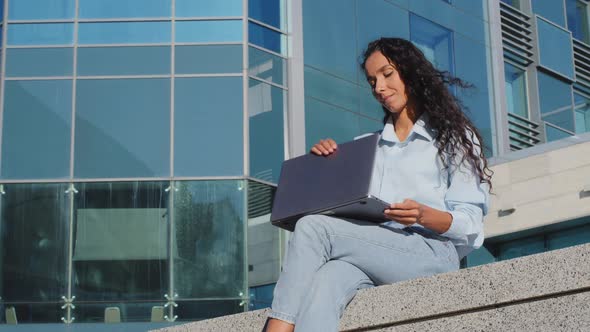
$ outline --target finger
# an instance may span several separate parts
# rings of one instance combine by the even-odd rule
[[[335,141],[333,139],[329,138],[327,139],[326,139],[333,149],[337,149],[337,145]]]
[[[397,217],[410,217],[417,218],[419,215],[419,211],[415,209],[405,210],[398,209],[394,210],[386,210],[386,214]]]
[[[323,142],[322,139],[319,143],[315,144],[315,147],[322,153],[320,154],[326,155],[330,154],[329,150],[325,148],[324,144],[323,146]]]
[[[311,148],[311,152],[317,155],[322,155],[322,153],[315,145]]]
[[[332,145],[329,141],[329,139],[325,139],[327,140],[321,140],[320,143],[323,147],[324,148],[331,153],[334,152],[334,149]]]

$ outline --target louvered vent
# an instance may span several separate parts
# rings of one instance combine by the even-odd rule
[[[250,180],[248,183],[248,218],[250,219],[258,217],[267,214],[271,213],[272,206],[275,190],[276,192],[276,187],[258,182]]]
[[[574,56],[575,74],[576,81],[575,85],[576,89],[580,90],[586,94],[590,94],[590,46],[580,41],[573,39]]]
[[[511,150],[519,150],[530,147],[539,143],[540,139],[537,137],[541,134],[538,130],[538,124],[527,119],[523,117],[510,113],[508,113],[509,131],[509,136],[510,146]]]
[[[507,4],[500,2],[501,25],[503,48],[505,57],[524,67],[533,62],[532,58],[533,54],[532,49],[532,41],[531,20],[530,16]]]

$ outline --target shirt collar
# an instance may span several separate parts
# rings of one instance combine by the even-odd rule
[[[414,133],[422,137],[428,141],[432,141],[435,135],[434,130],[428,126],[428,122],[429,116],[424,112],[418,119],[415,123],[408,137],[409,140]],[[392,117],[389,116],[382,133],[382,139],[392,142],[399,143],[401,142],[395,133]]]

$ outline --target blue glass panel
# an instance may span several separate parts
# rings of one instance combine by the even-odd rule
[[[554,141],[572,136],[573,135],[569,133],[552,126],[545,124],[546,138],[548,143],[549,142]]]
[[[71,80],[45,80],[41,81],[5,81],[5,97],[2,140],[2,178],[9,179],[27,179],[64,178],[69,176],[71,124],[72,86]]]
[[[197,43],[222,42],[239,42],[243,40],[242,29],[242,20],[224,20],[220,21],[176,21],[176,34],[175,41],[178,43],[199,42]]]
[[[356,31],[356,26],[350,22],[355,22],[356,13],[355,8],[356,0],[325,0],[321,1],[303,1],[303,12],[304,56],[305,65],[309,65],[356,83],[359,63],[357,58]]]
[[[423,18],[412,14],[410,17],[410,34],[411,40],[424,54],[426,58],[434,64],[436,68],[453,73],[454,69],[452,35],[451,31],[441,26]]]
[[[564,6],[563,1],[549,0],[532,0],[531,3],[533,12],[565,28]]]
[[[249,22],[249,42],[280,54],[286,54],[286,44],[284,38],[282,34],[276,31],[267,28],[252,22]]]
[[[462,10],[469,14],[482,18],[487,14],[487,8],[483,9],[488,5],[483,1],[461,0],[453,0],[452,2],[453,6]]]
[[[246,293],[246,252],[245,247],[246,199],[245,180],[222,180],[220,181],[179,181],[174,183],[176,190],[174,204],[173,246],[177,252],[174,258],[174,283],[180,299],[208,298],[235,298]],[[195,312],[185,309],[177,313],[182,319],[195,318],[204,318],[206,312],[212,312],[213,308],[202,308]],[[226,150],[227,146],[212,144],[219,150]],[[194,151],[202,152],[196,148]]]
[[[304,76],[305,94],[307,95],[346,109],[354,112],[358,111],[359,103],[359,90],[358,86],[352,83],[312,68],[305,65],[304,72]]]
[[[91,178],[141,177],[169,176],[170,142],[170,79],[105,79],[103,80],[77,80],[75,150],[74,171],[76,177]]]
[[[467,257],[466,255],[467,267],[476,266],[495,262],[496,260],[493,254],[487,248],[482,246],[478,249],[473,251]]]
[[[574,93],[574,97],[575,105],[574,103],[575,117],[575,132],[578,134],[586,132],[590,132],[590,99],[581,95]]]
[[[253,47],[249,47],[249,68],[248,73],[258,77],[278,84],[285,85],[287,84],[287,64],[285,59],[275,55]]]
[[[79,35],[78,39],[80,44],[112,44],[135,43],[167,43],[171,41],[171,22],[106,22],[102,23],[79,23]]]
[[[375,98],[372,93],[372,91],[367,82],[365,82],[362,88],[358,88],[359,98],[359,103],[360,113],[366,116],[379,121],[383,119],[384,114],[382,106]]]
[[[18,48],[16,49],[7,49],[6,64],[6,75],[10,77],[37,76],[65,76],[72,75],[73,69],[73,48],[34,48],[32,49]]]
[[[8,8],[8,20],[22,20],[45,19],[70,19],[74,17],[75,13],[75,0],[18,0],[14,1],[10,1]]]
[[[67,276],[69,219],[69,195],[64,194],[69,185],[62,183],[50,184],[4,184],[4,190],[1,201],[0,240],[0,250],[4,253],[0,262],[0,289],[2,289],[2,317],[4,318],[4,308],[9,306],[6,302],[21,302],[21,307],[15,305],[18,323],[29,322],[60,322],[59,318],[63,315],[63,310],[59,309],[62,296],[67,292]],[[40,307],[32,306],[30,302],[46,302]],[[11,325],[2,324],[2,331]],[[32,329],[25,325],[25,329],[29,331]],[[55,302],[57,309],[52,304],[47,302]]]
[[[168,195],[165,190],[171,182],[141,182],[76,183],[77,192],[74,197],[73,216],[73,268],[76,281],[72,283],[72,291],[76,296],[76,321],[89,319],[97,311],[104,313],[107,301],[138,301],[161,300],[162,294],[166,292],[169,272],[167,259],[169,255],[168,216]],[[147,311],[142,315],[136,312],[130,307],[121,307],[121,321],[140,319],[150,312],[150,307],[139,308]],[[85,301],[99,301],[104,303],[94,303],[79,311],[78,305]]]
[[[550,115],[546,115],[542,116],[543,120],[561,128],[574,132],[575,131],[574,124],[574,115],[571,110],[568,110],[564,112],[551,113]]]
[[[569,229],[547,234],[548,249],[551,250],[559,249],[577,245],[585,244],[590,242],[590,224],[584,225]]]
[[[94,0],[79,0],[79,18],[109,18],[146,17],[167,17],[171,16],[171,0],[127,0],[123,1],[117,0],[102,0],[98,1]]]
[[[500,0],[500,1],[512,6],[516,8],[520,8],[520,0]]]
[[[537,22],[540,65],[559,73],[574,81],[573,55],[571,33],[537,17]]]
[[[205,73],[241,73],[243,65],[242,60],[242,45],[201,45],[197,46],[176,46],[175,51],[175,73],[180,74]]]
[[[572,36],[577,39],[586,43],[590,42],[589,30],[588,11],[588,4],[582,1],[576,0],[566,0],[566,4],[567,22],[568,30],[572,32]]]
[[[365,133],[371,133],[382,130],[383,128],[383,123],[380,121],[371,119],[361,116],[359,116],[359,127],[360,133],[364,134]]]
[[[248,0],[248,15],[249,17],[275,27],[281,29],[285,27],[285,4],[286,6],[285,0]]]
[[[541,113],[546,113],[567,110],[572,108],[572,94],[571,85],[568,84],[554,77],[539,71],[538,72],[539,97]]]
[[[264,285],[250,288],[249,293],[250,297],[249,310],[256,310],[261,309],[268,308],[272,305],[273,295],[274,289],[276,284],[271,284],[269,285]]]
[[[7,34],[7,41],[8,45],[56,45],[73,44],[73,23],[50,23],[28,24],[16,24],[9,24]]]
[[[306,112],[305,116],[306,128],[306,150],[309,151],[313,145],[321,139],[330,138],[334,139],[338,143],[342,143],[351,140],[360,134],[358,116],[354,113],[343,110],[309,97],[305,97],[305,106]]]
[[[241,77],[211,77],[207,78],[177,78],[175,82],[175,126],[174,175],[179,176],[202,176],[243,175],[243,90]]]
[[[505,83],[505,88],[507,108],[508,112],[527,118],[528,116],[527,98],[526,91],[526,80],[524,71],[508,63],[504,63]]]
[[[175,15],[178,17],[201,17],[224,16],[242,16],[242,0],[202,0],[198,1],[190,0],[175,0]]]
[[[357,6],[357,18],[358,22],[357,27],[358,34],[357,57],[361,60],[368,43],[383,36],[392,37],[398,37],[408,39],[410,34],[409,29],[409,16],[408,12],[388,2],[380,0],[364,0],[362,5]],[[359,65],[357,66],[359,82],[367,80]]]
[[[79,47],[77,64],[78,68],[77,74],[81,76],[98,75],[127,75],[170,74],[171,63],[170,58],[171,54],[171,50],[169,46],[132,46],[130,47]]]
[[[512,241],[500,244],[498,247],[499,259],[504,260],[520,257],[543,252],[545,251],[545,244],[544,237],[541,235]]]
[[[275,183],[277,183],[284,157],[284,125],[283,118],[286,107],[286,94],[284,90],[256,80],[250,79],[248,94],[249,129],[250,135],[250,175],[256,178]]]

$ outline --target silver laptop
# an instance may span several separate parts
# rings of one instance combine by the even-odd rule
[[[271,217],[271,222],[275,225],[288,230],[293,230],[298,219],[308,214],[322,214],[371,221],[380,223],[387,221],[382,212],[390,205],[370,192],[372,175],[379,135],[375,134],[339,145],[337,150],[329,156],[318,156],[311,153],[285,161],[282,165],[282,169],[274,199]]]

